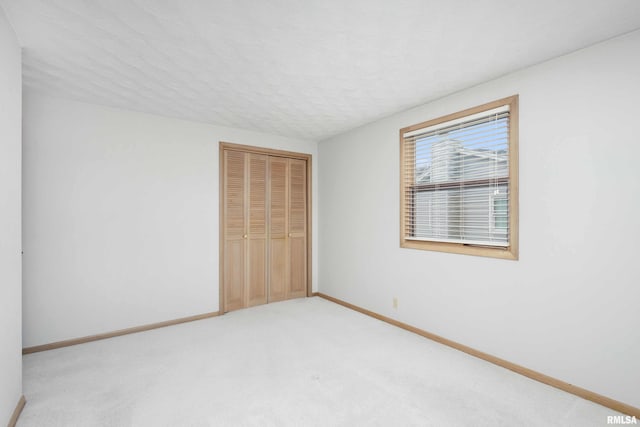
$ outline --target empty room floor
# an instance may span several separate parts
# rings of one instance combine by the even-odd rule
[[[323,426],[585,426],[606,424],[607,415],[617,415],[613,411],[325,300],[316,297],[281,302],[229,313],[223,316],[24,356],[24,393],[28,402],[18,422],[18,427],[39,426]]]

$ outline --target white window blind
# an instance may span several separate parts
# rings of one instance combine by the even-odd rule
[[[402,167],[404,215],[404,240],[442,242],[497,247],[508,247],[510,243],[509,216],[510,166],[509,161],[510,109],[509,104],[402,133],[403,162]]]

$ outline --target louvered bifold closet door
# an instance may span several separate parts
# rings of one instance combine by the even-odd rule
[[[246,284],[247,294],[246,306],[252,306],[267,303],[267,237],[268,233],[267,190],[267,183],[268,155],[248,154],[248,168],[249,176],[248,183],[249,189],[248,193],[247,238],[247,251],[246,274],[248,279]]]
[[[246,256],[245,234],[246,220],[246,159],[248,155],[242,152],[224,150],[224,177],[225,181],[224,190],[224,263],[223,282],[225,302],[225,310],[230,311],[245,307],[245,276],[246,268],[245,264]]]
[[[224,304],[223,311],[230,311],[261,304],[306,296],[308,281],[308,190],[307,161],[299,159],[241,150],[223,149],[222,196],[222,243],[222,300]]]
[[[306,162],[302,160],[293,159],[289,159],[289,169],[288,180],[289,194],[288,215],[289,225],[288,230],[289,254],[289,279],[288,298],[306,297],[307,281],[307,254],[306,250],[307,246],[307,219]]]
[[[270,230],[269,241],[269,302],[283,300],[287,298],[289,283],[289,276],[288,272],[289,266],[288,231],[288,211],[287,207],[288,197],[288,159],[279,157],[269,157],[269,164],[269,226]]]

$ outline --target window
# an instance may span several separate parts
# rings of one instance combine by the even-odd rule
[[[405,128],[400,130],[401,164],[401,247],[431,250],[510,259],[518,258],[518,173],[518,131],[518,95]]]

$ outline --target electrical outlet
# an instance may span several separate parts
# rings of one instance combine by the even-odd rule
[[[398,299],[399,298],[395,297],[393,299],[393,308],[396,309],[398,308]]]

